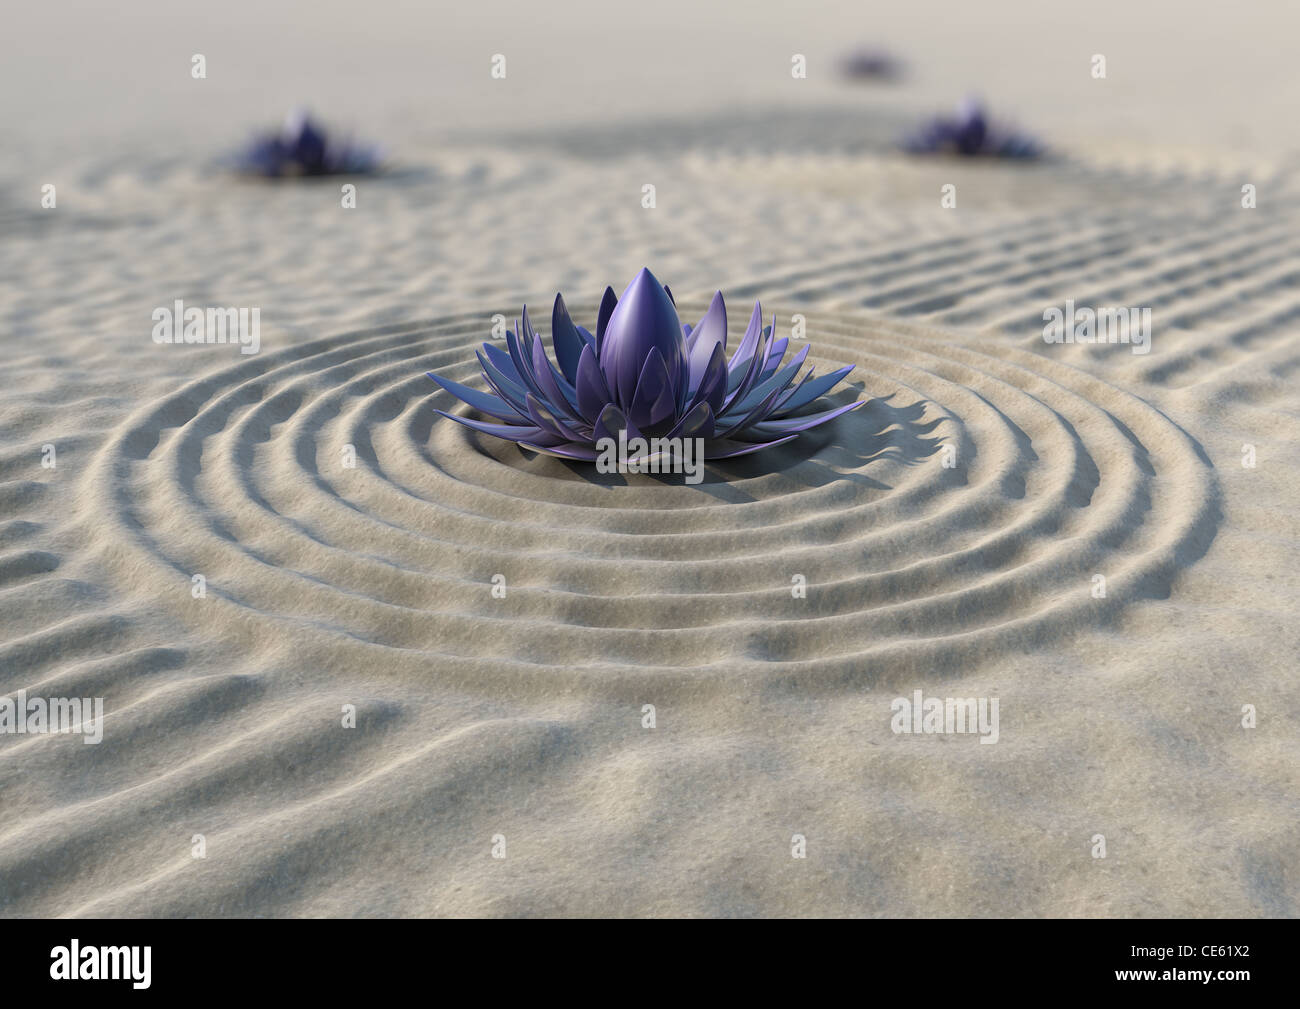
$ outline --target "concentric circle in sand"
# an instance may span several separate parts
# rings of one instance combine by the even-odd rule
[[[779,677],[814,685],[930,674],[1112,618],[1130,600],[1165,593],[1178,568],[1203,552],[1218,522],[1218,494],[1210,464],[1188,434],[1143,400],[1049,358],[1006,347],[975,348],[916,327],[849,316],[810,315],[806,334],[819,372],[844,362],[857,368],[834,400],[862,396],[868,405],[783,447],[741,460],[710,464],[700,485],[669,475],[601,476],[590,466],[541,457],[446,421],[434,409],[466,409],[424,377],[429,369],[477,385],[473,350],[491,325],[478,314],[325,338],[214,370],[133,416],[99,460],[107,507],[120,535],[105,546],[120,571],[207,579],[203,621],[238,639],[290,641],[315,663],[427,661],[430,672],[493,684],[534,677],[616,685],[624,677]],[[180,595],[176,614],[193,621],[196,609]]]

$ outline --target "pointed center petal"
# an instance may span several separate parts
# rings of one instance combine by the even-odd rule
[[[601,368],[611,392],[619,403],[626,407],[631,405],[643,367],[652,349],[658,349],[674,391],[687,380],[685,342],[675,306],[662,285],[647,269],[643,269],[627,288],[610,315],[600,348]]]

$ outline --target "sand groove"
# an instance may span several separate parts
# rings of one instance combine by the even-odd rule
[[[159,16],[122,21],[107,5],[12,5],[0,172],[0,694],[105,700],[104,737],[0,732],[0,915],[612,915],[1295,916],[1300,910],[1296,595],[1300,592],[1300,268],[1293,138],[1295,13],[1106,2],[1072,13],[1025,0],[940,19],[832,1],[793,23],[787,5],[669,5],[611,46],[609,5],[519,10],[513,47],[484,5],[394,5],[375,31],[318,4],[307,27],[248,5],[258,27],[194,34],[156,0]],[[491,315],[618,287],[648,266],[686,302],[722,289],[735,316],[757,297],[787,325],[803,312],[820,366],[853,362],[861,411],[782,450],[714,471],[699,488],[647,477],[603,480],[443,423],[429,368],[472,382]],[[351,209],[336,182],[253,185],[214,169],[219,153],[304,99],[326,120],[390,147],[395,172],[359,182]],[[1031,164],[902,156],[897,137],[972,88],[1060,156]],[[1044,344],[1042,312],[1065,301],[1152,309],[1152,353]],[[153,343],[151,312],[174,304],[261,307],[262,352]],[[1000,740],[894,733],[890,702],[914,692],[1001,700]],[[848,86],[833,69],[856,31],[889,45],[912,71],[890,87]],[[211,80],[186,78],[188,46],[207,50]],[[485,56],[505,48],[510,79],[488,79]],[[1093,47],[1110,55],[1111,80],[1088,76]],[[810,57],[806,81],[789,76],[794,49]]]
[[[853,361],[855,390],[870,403],[832,428],[756,460],[716,465],[698,488],[675,477],[606,477],[486,439],[436,418],[452,402],[422,376],[433,368],[470,381],[470,351],[485,325],[477,316],[330,337],[212,372],[137,412],[96,458],[115,533],[101,546],[109,565],[183,583],[198,572],[208,580],[207,600],[175,591],[171,615],[254,645],[284,635],[314,656],[371,662],[416,661],[490,683],[496,670],[599,682],[653,670],[681,675],[755,673],[826,682],[935,672],[1029,630],[1043,638],[1110,619],[1129,601],[1166,594],[1179,569],[1205,552],[1220,519],[1214,468],[1195,441],[1157,410],[1113,385],[1021,350],[961,347],[917,327],[823,313],[808,321],[818,367]],[[492,598],[491,578],[505,575],[507,598]],[[792,598],[792,578],[807,578],[807,599]],[[1106,577],[1106,597],[1092,596],[1096,574]],[[346,446],[355,451],[355,469],[342,462]]]

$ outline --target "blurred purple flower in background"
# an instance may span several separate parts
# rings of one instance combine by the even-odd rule
[[[903,64],[889,52],[883,48],[864,46],[851,51],[840,59],[840,68],[842,75],[849,79],[863,81],[885,81],[894,80],[902,76]]]
[[[783,367],[790,340],[775,337],[775,316],[767,328],[757,303],[739,348],[727,359],[727,316],[720,291],[695,327],[680,323],[671,292],[644,268],[618,299],[611,288],[606,288],[594,334],[572,322],[561,295],[554,301],[551,338],[555,362],[548,357],[540,336],[533,329],[525,307],[517,332],[506,333],[506,351],[486,342],[477,356],[491,395],[429,373],[436,384],[500,424],[437,412],[474,430],[516,442],[527,449],[563,458],[594,461],[600,439],[663,438],[703,439],[705,459],[736,457],[782,443],[861,405],[860,401],[797,417],[793,414],[831,390],[853,369],[851,365],[814,379],[812,370],[794,382],[810,348],[806,345]]]
[[[279,131],[258,136],[233,158],[233,167],[242,173],[274,178],[371,173],[379,167],[381,156],[379,148],[331,136],[303,110],[294,110]]]
[[[954,116],[936,116],[903,142],[904,149],[912,153],[942,153],[970,156],[1028,159],[1039,157],[1044,151],[1042,146],[1035,138],[1017,133],[990,121],[982,104],[977,99],[969,98],[962,102]]]

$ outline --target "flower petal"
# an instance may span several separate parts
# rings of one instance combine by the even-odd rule
[[[532,360],[535,378],[539,386],[545,394],[543,400],[552,411],[564,414],[575,420],[581,419],[573,400],[577,398],[571,388],[566,389],[562,382],[562,378],[548,359],[540,336],[534,334],[532,346]]]
[[[742,401],[731,406],[730,410],[746,411],[750,409],[775,389],[786,390],[794,379],[808,354],[811,347],[805,345],[799,352],[789,365],[757,384]]]
[[[503,351],[496,345],[489,343],[484,343],[481,348],[488,358],[503,375],[515,385],[522,389],[524,385],[523,381],[513,360],[507,351]]]
[[[575,382],[578,360],[584,343],[569,315],[565,304],[561,295],[557,293],[552,314],[552,342],[556,360],[565,379],[571,384]]]
[[[795,410],[812,402],[828,391],[852,371],[854,366],[849,365],[816,379],[807,380],[787,395],[785,399],[778,403],[777,409],[783,414]]]
[[[597,326],[595,337],[596,343],[596,349],[598,356],[603,346],[604,335],[610,318],[618,301],[612,287],[607,286],[599,308]]]
[[[597,452],[589,446],[568,443],[549,446],[532,442],[520,442],[521,447],[543,454],[558,458],[583,461],[595,461],[597,457]]]
[[[539,398],[544,399],[545,395],[538,384],[534,375],[528,352],[524,349],[531,344],[531,340],[521,344],[521,339],[515,332],[507,331],[506,340],[510,358],[521,383],[526,390]],[[527,315],[525,306],[524,313],[524,326],[530,329],[527,325]]]
[[[606,327],[598,356],[607,384],[619,403],[626,407],[631,404],[642,369],[652,349],[657,349],[662,357],[675,396],[680,385],[688,380],[684,341],[675,307],[654,275],[644,267],[629,285],[613,310]]]
[[[525,400],[527,390],[508,379],[480,352],[477,356],[483,371],[484,378],[497,394],[515,410],[523,420],[529,421],[526,409]]]
[[[749,454],[794,440],[798,435],[791,434],[771,441],[756,443],[719,439],[712,440],[706,444],[705,455],[705,460],[713,460],[738,457]]]
[[[722,293],[717,291],[708,310],[692,331],[687,343],[687,352],[690,375],[687,394],[694,395],[699,386],[712,356],[714,347],[720,345],[725,351],[727,335],[727,320],[725,304]]]
[[[646,433],[658,433],[655,429],[675,419],[676,409],[676,397],[667,369],[657,348],[652,348],[641,373],[628,413],[630,421]]]
[[[720,411],[726,394],[728,378],[723,347],[716,345],[699,386],[688,406],[688,411],[700,402],[707,402],[715,415]]]
[[[790,338],[783,337],[770,343],[758,380],[760,384],[764,381],[779,368],[790,343]]]
[[[603,408],[613,400],[607,388],[594,351],[590,346],[585,346],[580,355],[575,386],[578,408],[583,417],[593,423],[599,416]]]
[[[432,373],[426,375],[442,388],[482,413],[506,421],[518,418],[517,412],[504,400],[494,395],[478,391],[448,379],[443,378]]]
[[[529,415],[535,424],[543,430],[565,441],[581,441],[585,440],[581,432],[571,427],[549,407],[530,393],[525,400]]]
[[[513,441],[529,438],[545,437],[548,433],[542,429],[532,425],[494,424],[482,421],[478,421],[441,410],[437,410],[438,414],[472,429],[495,437]]]
[[[642,436],[639,430],[629,422],[621,410],[615,404],[609,404],[602,411],[596,422],[593,433],[593,441],[598,442],[603,439],[610,438],[617,441],[620,431],[626,431],[627,440]]]
[[[737,387],[744,377],[753,357],[757,352],[762,332],[762,323],[761,304],[756,302],[748,327],[739,347],[728,363],[729,383],[729,391]]]
[[[763,364],[767,356],[767,342],[770,338],[770,334],[775,331],[775,317],[774,315],[771,329],[765,328],[760,331],[757,344],[753,353],[749,360],[749,365],[744,377],[740,383],[731,394],[723,413],[732,409],[732,404],[743,401],[748,395],[756,383]]]
[[[782,390],[778,388],[770,392],[768,396],[753,407],[746,413],[735,412],[731,416],[740,418],[733,422],[730,417],[721,420],[719,425],[723,428],[717,435],[724,438],[736,433],[742,432],[752,424],[768,415],[781,394]]]
[[[864,399],[820,413],[762,421],[751,426],[749,430],[759,435],[768,436],[775,434],[798,433],[828,422],[865,404]]]
[[[668,433],[667,438],[699,438],[708,439],[713,437],[715,429],[715,418],[708,402],[699,402],[679,420],[675,427]]]

